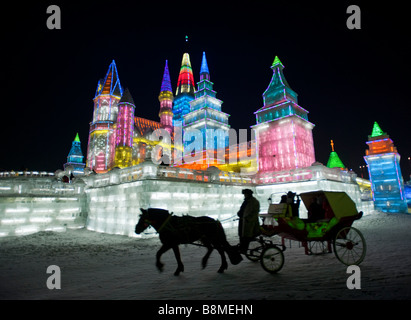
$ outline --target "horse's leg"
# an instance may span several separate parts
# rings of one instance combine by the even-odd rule
[[[218,273],[224,273],[224,269],[225,271],[228,267],[228,264],[226,259],[225,252],[222,246],[219,246],[216,248],[219,253],[221,257],[221,261],[222,261],[221,265],[218,271]]]
[[[202,264],[203,270],[207,265],[207,263],[210,256],[213,250],[213,247],[211,246],[206,246],[207,248],[207,252],[203,258],[202,260]]]
[[[163,271],[164,264],[160,261],[161,255],[170,249],[171,247],[167,245],[163,244],[163,245],[158,251],[156,255],[156,267],[160,270],[158,271]]]
[[[177,276],[181,273],[179,272],[184,272],[184,266],[181,260],[180,252],[179,249],[178,245],[176,245],[172,247],[175,255],[175,257],[177,261],[178,266],[174,274],[176,276]]]

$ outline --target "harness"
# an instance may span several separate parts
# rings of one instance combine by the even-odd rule
[[[173,214],[174,213],[170,213],[168,217],[167,217],[159,228],[157,232],[160,233],[165,226],[167,225],[171,218]]]

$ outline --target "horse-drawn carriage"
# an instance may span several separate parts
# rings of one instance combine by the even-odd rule
[[[276,274],[284,265],[285,239],[301,242],[306,254],[319,254],[333,251],[338,260],[347,265],[360,264],[364,259],[366,252],[366,244],[363,236],[360,231],[352,227],[353,222],[362,217],[362,212],[358,212],[354,203],[346,193],[340,192],[317,191],[298,194],[289,192],[282,203],[277,204],[271,203],[267,213],[259,215],[263,219],[262,234],[251,242],[245,256],[252,261],[259,261],[265,271]],[[174,275],[180,274],[184,269],[178,248],[178,244],[197,244],[207,248],[207,252],[201,261],[204,268],[212,251],[216,249],[221,257],[221,265],[217,272],[223,273],[228,267],[225,255],[226,252],[232,264],[237,264],[242,260],[238,246],[231,246],[227,241],[224,230],[220,222],[209,217],[174,216],[166,210],[154,208],[148,209],[141,209],[142,213],[135,229],[136,233],[140,234],[149,226],[153,226],[160,236],[163,245],[156,254],[156,265],[159,270],[163,270],[163,264],[160,260],[161,255],[169,249],[173,249],[178,265]],[[299,217],[301,199],[308,211],[308,218],[304,219]],[[273,243],[274,236],[281,238],[281,243]]]
[[[306,254],[320,254],[333,252],[339,261],[347,265],[360,264],[364,259],[366,252],[366,242],[360,231],[352,227],[353,222],[362,217],[362,212],[358,212],[352,199],[344,192],[316,191],[298,194],[289,192],[282,203],[276,204],[270,203],[268,213],[259,214],[263,221],[262,234],[251,243],[246,254],[247,258],[254,261],[260,261],[264,270],[271,273],[278,272],[283,266],[284,262],[285,240],[291,240],[300,242],[304,248]],[[309,216],[305,219],[299,217],[299,207],[302,199]],[[271,239],[274,235],[281,238],[281,244],[275,244]]]

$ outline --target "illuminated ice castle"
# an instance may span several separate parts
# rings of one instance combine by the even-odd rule
[[[25,234],[46,230],[59,230],[82,227],[101,232],[134,236],[134,227],[141,208],[160,207],[176,214],[206,215],[221,221],[224,227],[236,227],[236,214],[243,199],[241,192],[244,187],[252,189],[260,204],[261,213],[269,209],[267,199],[277,202],[287,190],[299,193],[316,190],[345,191],[356,204],[358,209],[367,213],[374,209],[373,201],[364,201],[368,181],[360,181],[354,172],[345,168],[333,147],[327,165],[316,162],[312,131],[315,126],[308,120],[308,111],[298,104],[297,94],[285,79],[284,66],[277,56],[271,66],[272,78],[263,94],[263,105],[255,112],[256,124],[251,126],[251,135],[231,128],[228,114],[223,112],[221,96],[213,88],[212,73],[203,52],[199,81],[195,82],[189,54],[184,53],[175,91],[173,89],[167,60],[165,64],[158,99],[159,121],[142,118],[135,113],[138,108],[132,96],[132,90],[122,87],[115,62],[111,63],[104,79],[98,81],[88,139],[85,165],[78,136],[74,139],[64,169],[48,175],[24,172],[13,174],[0,172],[0,236]],[[307,215],[302,206],[300,216]],[[395,188],[384,184],[383,188]],[[394,151],[393,158],[398,159]]]
[[[263,96],[263,107],[255,112],[257,125],[251,126],[255,133],[255,140],[237,142],[237,133],[231,130],[228,120],[230,116],[222,111],[222,101],[216,97],[205,53],[203,53],[199,81],[196,88],[189,54],[184,52],[174,97],[167,62],[166,62],[159,97],[160,105],[159,112],[160,122],[137,117],[134,113],[136,107],[129,91],[122,88],[115,62],[111,63],[105,78],[99,81],[94,100],[94,109],[89,135],[87,157],[87,167],[98,173],[105,173],[116,167],[124,168],[140,164],[149,156],[157,163],[163,163],[191,169],[204,170],[212,166],[224,171],[258,173],[270,173],[308,167],[315,162],[314,148],[312,132],[314,125],[308,121],[308,111],[298,105],[297,93],[291,89],[283,73],[284,66],[277,56],[271,67],[273,76]],[[230,134],[234,135],[235,140],[231,141]]]

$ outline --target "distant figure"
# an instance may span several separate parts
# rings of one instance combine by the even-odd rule
[[[282,195],[281,197],[280,204],[283,203],[287,203],[287,195]]]
[[[258,236],[261,232],[260,228],[259,219],[260,204],[258,200],[252,195],[253,191],[249,189],[245,189],[241,191],[244,196],[244,200],[237,215],[238,215],[240,219],[239,221],[238,232],[240,240],[239,248],[241,253],[245,253],[247,251],[249,244],[254,237]]]

